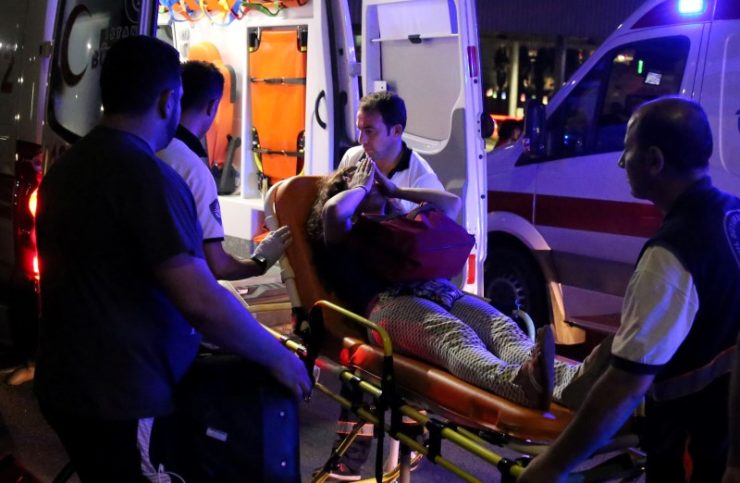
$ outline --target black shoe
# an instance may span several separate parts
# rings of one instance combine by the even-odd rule
[[[547,411],[550,405],[554,383],[554,362],[555,350],[554,337],[550,326],[544,326],[537,330],[536,342],[529,360],[523,364],[514,380],[515,384],[521,387],[527,400],[524,405],[534,408]]]

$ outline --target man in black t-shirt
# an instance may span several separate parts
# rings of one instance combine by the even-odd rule
[[[170,142],[179,121],[181,88],[178,51],[160,41],[149,37],[133,37],[119,41],[108,51],[101,75],[102,100],[105,112],[102,122],[61,157],[47,173],[40,188],[37,229],[40,258],[42,318],[36,389],[42,412],[58,434],[83,482],[149,481],[146,477],[168,470],[152,463],[148,450],[153,418],[171,413],[173,386],[182,378],[195,357],[201,334],[220,346],[265,367],[281,383],[301,398],[310,392],[310,382],[302,363],[259,325],[226,290],[218,286],[202,256],[202,236],[191,193],[179,175],[153,154]]]

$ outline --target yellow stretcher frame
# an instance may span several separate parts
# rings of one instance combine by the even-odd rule
[[[443,372],[424,363],[393,354],[389,336],[381,327],[325,298],[311,267],[310,253],[306,253],[305,228],[305,217],[283,217],[279,210],[286,209],[308,213],[312,205],[311,200],[284,195],[313,189],[315,194],[319,177],[303,176],[288,179],[273,186],[267,194],[265,202],[265,223],[271,231],[286,223],[291,227],[294,242],[280,261],[283,280],[286,284],[296,320],[296,331],[306,335],[307,346],[302,349],[308,362],[329,370],[372,396],[380,409],[371,410],[338,396],[318,382],[316,388],[376,427],[376,434],[382,435],[386,433],[401,444],[403,456],[398,467],[386,464],[384,482],[392,475],[399,475],[402,483],[410,481],[408,450],[413,449],[466,481],[482,481],[441,455],[441,439],[448,440],[499,469],[503,481],[514,481],[524,469],[520,464],[502,457],[483,445],[492,443],[491,434],[496,446],[508,446],[527,454],[538,454],[547,444],[522,437],[524,427],[519,436],[513,437],[500,430],[468,418],[466,424],[441,421],[420,412],[406,400],[397,386],[394,371],[405,363],[417,364],[439,372]],[[638,442],[632,434],[612,441],[606,451],[627,450],[621,454],[589,469],[570,475],[568,481],[598,481],[608,477],[633,476],[642,469],[644,457],[640,452],[628,450]],[[358,347],[382,357],[381,370],[367,377],[358,377],[355,366],[339,365],[342,355]],[[412,435],[406,434],[402,424],[385,424],[385,411],[390,412],[392,422],[400,422],[401,416],[407,416],[423,425],[432,435],[426,446],[418,444]],[[382,349],[362,342],[368,328],[380,334],[383,345]],[[296,273],[290,261],[310,264],[308,268]],[[313,300],[310,312],[306,313],[301,297]],[[347,448],[354,437],[351,433],[339,447],[340,451]],[[477,388],[472,390],[485,393],[498,405],[501,398]],[[534,414],[533,420],[539,423],[545,415],[533,410],[525,410]],[[322,482],[326,476],[325,472],[315,476],[313,482]],[[437,407],[433,403],[427,406],[433,413]],[[360,326],[360,329],[349,327],[347,323]],[[298,278],[304,285],[299,291]],[[378,448],[381,452],[383,447],[379,440]],[[326,341],[322,340],[325,333],[329,336]]]

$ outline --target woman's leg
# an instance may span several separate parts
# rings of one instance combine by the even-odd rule
[[[389,332],[395,348],[401,353],[412,354],[432,363],[446,368],[453,374],[466,381],[521,404],[532,405],[527,401],[522,389],[513,382],[519,371],[519,366],[506,363],[487,350],[483,342],[470,327],[435,303],[425,299],[409,296],[390,297],[382,294],[371,312],[369,318],[383,327]]]
[[[490,351],[509,364],[520,365],[525,363],[531,356],[534,344],[521,330],[515,322],[488,303],[478,298],[469,295],[465,295],[454,303],[450,312],[458,318],[468,324],[482,340]],[[563,389],[569,384],[578,371],[579,365],[556,360],[554,367],[555,377],[553,395],[556,400],[560,400]]]
[[[491,305],[480,299],[469,295],[465,295],[454,303],[450,311],[454,315],[472,328],[485,344],[487,348],[501,359],[511,364],[521,365],[528,360],[534,346],[534,342],[528,338],[511,318],[503,314]]]

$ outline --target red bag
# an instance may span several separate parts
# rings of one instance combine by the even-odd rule
[[[403,215],[395,215],[391,217],[376,215],[361,215],[352,230],[353,245],[366,269],[390,282],[404,282],[425,281],[437,278],[451,278],[459,275],[476,240],[461,226],[440,211],[433,209],[422,210],[412,220]]]

